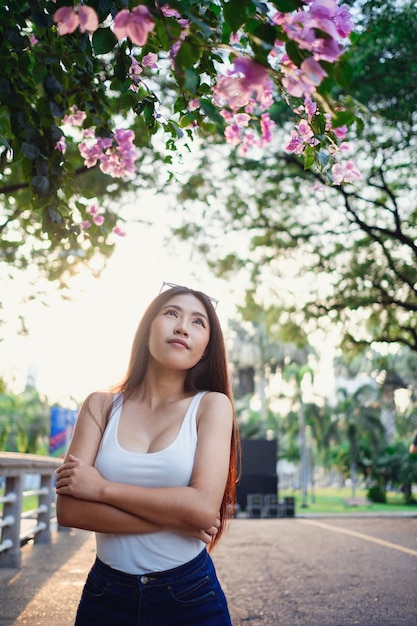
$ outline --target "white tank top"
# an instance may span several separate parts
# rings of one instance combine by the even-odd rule
[[[122,406],[122,402],[117,402],[104,432],[95,463],[97,470],[107,479],[111,481],[148,487],[166,487],[187,486],[191,479],[197,442],[196,414],[201,399],[205,391],[196,394],[191,400],[176,438],[169,446],[159,451],[150,453],[139,453],[128,451],[120,446],[117,435]],[[204,542],[197,539],[185,537],[173,531],[162,531],[143,535],[112,534],[96,533],[97,556],[110,567],[131,574],[140,574],[167,570],[181,565],[197,556],[205,546]]]

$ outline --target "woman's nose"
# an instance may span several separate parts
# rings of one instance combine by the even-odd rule
[[[178,320],[176,327],[174,332],[177,334],[180,334],[188,336],[188,331],[184,322],[180,320]]]

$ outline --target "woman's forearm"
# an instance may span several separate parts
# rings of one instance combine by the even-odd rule
[[[100,501],[123,510],[132,515],[138,515],[143,511],[144,518],[151,523],[159,523],[178,530],[190,528],[206,528],[212,525],[218,514],[220,503],[213,505],[209,497],[204,497],[204,493],[193,487],[149,488],[122,484],[105,481],[100,496]]]
[[[60,495],[57,499],[57,516],[58,522],[61,526],[77,528],[97,532],[117,534],[149,534],[173,528],[168,524],[165,529],[160,524],[153,523],[112,506],[105,504],[78,499],[71,496]],[[194,538],[209,544],[217,533],[221,521],[217,519],[207,530],[193,528],[177,530],[180,534],[190,538]]]
[[[58,522],[61,526],[77,528],[98,532],[124,534],[146,534],[160,531],[164,529],[159,525],[107,504],[82,500],[70,496],[62,495],[58,495],[56,509]]]

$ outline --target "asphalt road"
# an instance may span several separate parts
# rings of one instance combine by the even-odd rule
[[[227,596],[234,626],[415,626],[417,622],[417,518],[346,518],[246,519],[234,520],[227,534],[213,554],[218,574]],[[73,530],[54,533],[52,546],[28,545],[23,548],[23,564],[20,570],[0,570],[0,626],[24,625],[31,626],[73,626],[76,608],[87,572],[94,559],[94,539],[91,533]]]

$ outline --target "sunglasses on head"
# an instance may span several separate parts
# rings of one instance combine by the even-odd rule
[[[170,289],[174,288],[179,287],[192,291],[189,287],[170,282],[163,281],[160,289],[159,294]],[[212,304],[214,309],[216,309],[219,302],[220,301],[216,299],[205,294]]]

